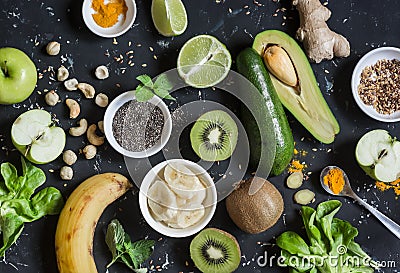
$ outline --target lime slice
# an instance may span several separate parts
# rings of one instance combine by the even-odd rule
[[[198,88],[205,88],[214,86],[223,80],[229,72],[232,63],[231,56],[225,45],[214,37],[209,35],[199,35],[187,41],[181,49],[178,58],[177,66],[179,74],[185,81],[189,85]]]
[[[181,0],[153,0],[151,10],[152,18],[155,26],[159,33],[167,37],[180,35],[186,30],[188,21],[186,11],[184,6]]]

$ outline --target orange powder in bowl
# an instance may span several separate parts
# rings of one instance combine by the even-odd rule
[[[118,17],[121,15],[125,16],[128,9],[126,5],[125,0],[112,0],[105,4],[103,0],[93,0],[91,6],[96,13],[92,14],[92,16],[97,25],[101,27],[106,28],[114,26],[118,21]]]

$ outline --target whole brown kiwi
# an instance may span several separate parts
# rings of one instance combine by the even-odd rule
[[[257,178],[258,182],[264,182],[260,189],[255,194],[251,195],[249,193],[250,186],[253,178],[241,182],[238,187],[226,198],[226,206],[229,216],[240,229],[248,233],[255,234],[263,232],[273,226],[278,220],[282,214],[284,209],[284,202],[280,193],[273,184],[262,178]]]

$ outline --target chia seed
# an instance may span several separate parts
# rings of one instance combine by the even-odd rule
[[[112,126],[113,134],[116,140],[121,147],[129,151],[136,152],[143,151],[152,147],[160,140],[164,124],[164,116],[160,108],[148,102],[138,102],[135,100],[127,102],[121,107],[117,111],[114,117]]]

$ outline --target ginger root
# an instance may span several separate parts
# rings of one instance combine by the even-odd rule
[[[350,45],[345,37],[329,29],[329,28],[326,22],[331,16],[331,11],[318,0],[293,0],[292,4],[294,5],[299,12],[300,18],[300,26],[296,33],[297,39],[303,43],[307,55],[311,61],[318,63],[325,59],[330,61],[334,56],[339,57],[346,57],[350,55]]]

